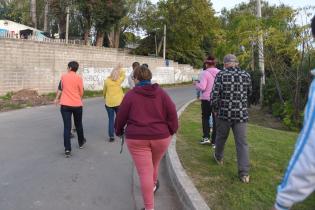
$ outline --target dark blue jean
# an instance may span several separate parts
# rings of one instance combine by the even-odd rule
[[[113,107],[109,107],[105,105],[106,110],[108,115],[109,120],[108,121],[108,136],[111,138],[115,137],[114,136],[114,126],[115,114],[117,114],[119,107],[120,106]]]
[[[63,120],[64,126],[64,144],[65,150],[67,150],[71,151],[71,143],[70,139],[71,129],[71,118],[73,114],[74,119],[74,123],[76,128],[76,132],[77,132],[79,146],[81,146],[84,142],[85,141],[83,129],[82,120],[82,115],[83,111],[82,107],[75,107],[61,105],[61,112]]]

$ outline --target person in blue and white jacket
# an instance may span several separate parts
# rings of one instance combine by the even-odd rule
[[[280,210],[285,210],[289,209],[296,203],[304,200],[308,196],[315,190],[315,121],[315,79],[313,79],[310,87],[308,101],[306,105],[304,119],[304,125],[296,143],[294,153],[290,161],[283,179],[280,185],[279,184],[276,198],[276,202],[273,209]],[[315,16],[314,16],[311,23],[313,37],[315,38]],[[315,69],[310,72],[315,76]]]

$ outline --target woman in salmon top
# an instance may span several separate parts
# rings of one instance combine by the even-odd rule
[[[61,114],[63,119],[64,127],[64,138],[65,156],[68,157],[71,155],[71,144],[70,140],[71,130],[71,117],[73,114],[76,129],[78,137],[79,148],[82,149],[86,141],[83,130],[82,121],[83,105],[82,101],[83,93],[83,81],[81,77],[76,73],[79,67],[78,62],[74,61],[68,62],[67,72],[61,78],[60,84],[58,88],[55,100],[56,105],[59,103],[61,106],[60,111],[61,109]]]

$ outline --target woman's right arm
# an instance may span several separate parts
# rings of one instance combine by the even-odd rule
[[[125,76],[125,71],[121,69],[120,68],[119,81],[121,85],[125,79],[126,75]]]

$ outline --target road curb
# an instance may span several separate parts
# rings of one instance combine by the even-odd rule
[[[190,178],[186,173],[179,159],[178,155],[176,151],[176,135],[174,135],[172,141],[166,154],[166,160],[169,176],[184,210],[210,210],[210,209],[196,188]],[[196,100],[193,99],[180,108],[180,109],[177,113],[179,117],[187,107],[190,104]]]

